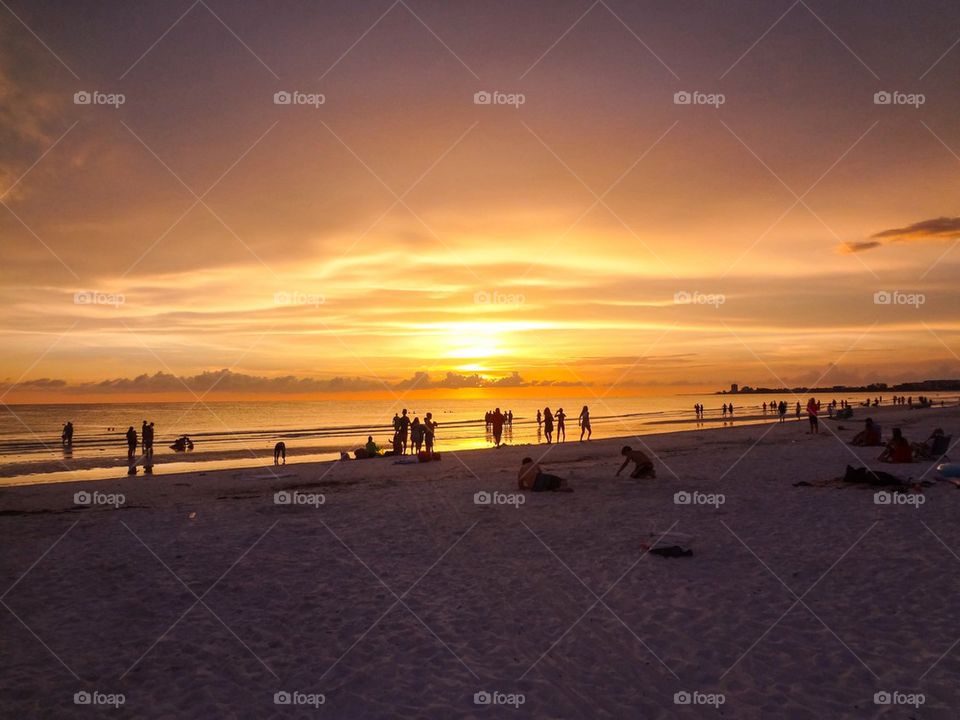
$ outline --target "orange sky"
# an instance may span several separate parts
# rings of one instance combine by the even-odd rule
[[[168,30],[190,4],[153,3],[76,15],[19,2],[0,25],[0,251],[0,394],[5,402],[216,396],[305,397],[387,392],[415,385],[437,394],[579,392],[586,385],[633,393],[722,388],[733,382],[768,385],[856,383],[960,376],[958,304],[960,145],[959,49],[948,53],[960,22],[957,7],[936,3],[921,17],[887,8],[795,7],[741,3],[737,13],[705,2],[680,10],[645,4],[595,5],[566,1],[550,8],[505,2],[455,9],[437,2],[390,7],[367,3],[273,10],[199,5]],[[278,89],[326,95],[320,107],[273,104]],[[474,104],[480,90],[524,94],[521,107]],[[676,91],[723,93],[722,106],[674,104]],[[122,106],[74,104],[74,92],[123,93]],[[876,91],[924,94],[922,106],[875,104]]]

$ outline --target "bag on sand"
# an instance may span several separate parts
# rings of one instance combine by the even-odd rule
[[[419,462],[439,461],[441,457],[439,453],[423,450],[418,453]]]

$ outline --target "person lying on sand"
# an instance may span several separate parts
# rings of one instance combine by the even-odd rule
[[[624,446],[621,451],[621,455],[625,457],[624,462],[618,470],[615,476],[619,476],[626,467],[632,461],[637,465],[629,477],[636,478],[655,478],[656,475],[653,463],[644,453],[638,450],[634,450],[629,446]]]
[[[909,444],[903,436],[900,428],[894,428],[892,439],[878,458],[881,462],[898,463],[908,463],[913,462],[913,452]]]
[[[572,491],[567,485],[566,479],[550,474],[544,473],[539,463],[534,463],[531,457],[524,457],[518,475],[518,489],[523,490],[530,490],[534,492],[553,491]]]
[[[865,419],[865,426],[864,430],[856,434],[850,443],[855,446],[878,446],[882,444],[880,428],[870,418]]]

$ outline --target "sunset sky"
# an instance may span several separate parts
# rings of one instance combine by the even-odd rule
[[[638,394],[742,385],[825,384],[960,377],[960,248],[960,5],[950,1],[839,3],[817,0],[464,2],[423,0],[312,2],[2,0],[0,11],[0,389],[4,402],[180,397],[211,388],[223,396],[308,396],[418,388],[455,393],[572,393],[585,386]],[[275,104],[276,92],[323,94],[323,104]],[[523,94],[520,105],[474,103],[477,92]],[[122,94],[122,106],[74,102],[83,93]],[[678,91],[723,97],[721,105],[676,103]]]

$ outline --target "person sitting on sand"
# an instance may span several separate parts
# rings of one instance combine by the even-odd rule
[[[903,436],[900,428],[894,428],[891,440],[878,458],[881,462],[898,463],[908,463],[913,462],[913,453],[910,445]]]
[[[368,454],[369,457],[373,457],[377,456],[381,454],[381,450],[378,445],[374,441],[372,436],[368,436],[368,440],[364,448]]]
[[[550,474],[544,473],[539,463],[534,463],[531,457],[524,457],[518,475],[518,489],[523,490],[530,490],[534,492],[572,490],[568,488],[566,479]]]
[[[637,465],[629,477],[636,478],[656,478],[655,468],[652,461],[642,452],[638,450],[634,450],[629,446],[624,446],[621,451],[621,455],[625,457],[624,462],[618,470],[615,476],[619,476],[631,461]]]
[[[874,423],[870,417],[865,420],[865,429],[855,435],[850,443],[855,446],[878,446],[882,444],[880,427]]]
[[[911,444],[915,457],[919,459],[937,459],[946,453],[949,448],[949,440],[946,436],[942,428],[936,428],[925,442]]]

